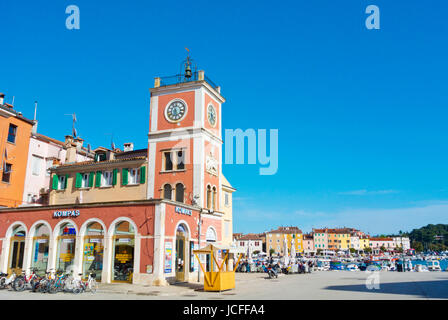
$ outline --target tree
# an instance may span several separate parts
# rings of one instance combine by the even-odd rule
[[[272,256],[275,252],[275,251],[272,247],[269,251],[270,256]]]
[[[371,253],[372,251],[373,250],[369,247],[368,247],[363,250],[367,253]]]
[[[349,252],[353,254],[356,253],[356,249],[352,248],[348,249],[351,251]]]
[[[414,251],[421,252],[425,249],[424,248],[422,243],[417,241],[413,241],[412,244],[412,248],[416,250]]]
[[[259,250],[255,250],[254,252],[253,250],[253,254],[258,254],[261,252]]]
[[[383,252],[387,251],[387,250],[383,245],[382,247],[381,245],[380,250]]]

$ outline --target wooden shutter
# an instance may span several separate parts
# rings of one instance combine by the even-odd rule
[[[118,169],[113,169],[112,185],[115,186],[117,183],[117,177]]]
[[[96,174],[96,178],[95,185],[96,187],[100,187],[101,185],[101,179],[102,173],[101,171],[97,171]]]
[[[127,168],[123,168],[122,171],[122,183],[123,185],[127,185],[128,183],[128,170]]]
[[[58,188],[58,180],[59,178],[57,174],[54,174],[53,177],[52,184],[52,188],[53,190],[57,190]]]
[[[95,174],[95,172],[90,172],[89,177],[89,187],[93,187],[94,178]]]
[[[76,173],[75,189],[76,188],[81,188],[82,182],[82,174],[80,173]]]
[[[146,179],[146,167],[144,166],[143,165],[140,169],[140,183],[143,184],[145,183]]]

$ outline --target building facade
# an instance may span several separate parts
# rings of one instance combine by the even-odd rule
[[[93,159],[93,154],[89,154],[87,150],[82,147],[83,140],[79,138],[73,139],[69,136],[66,137],[65,143],[49,137],[37,133],[35,129],[38,123],[36,123],[31,134],[30,140],[28,157],[23,198],[23,205],[49,205],[49,199],[51,175],[50,169],[66,162],[66,156],[73,153],[71,149],[76,150],[73,154],[75,158],[75,162],[81,162],[88,161]],[[66,140],[70,137],[72,140]]]
[[[262,241],[262,236],[261,236],[257,234],[247,234],[245,235],[236,235],[233,242],[233,247],[237,248],[239,252],[243,252],[247,255],[245,256],[251,257],[255,253],[259,253],[263,252]]]
[[[290,226],[292,227],[280,227],[277,229],[266,232],[266,252],[269,256],[273,252],[278,255],[290,254],[293,245],[295,250],[296,254],[304,252],[303,243],[303,235],[301,230],[297,227]],[[288,252],[285,252],[285,240],[287,246]]]
[[[220,93],[220,88],[216,86],[200,70],[192,79],[186,76],[171,83],[172,77],[155,79],[155,87],[150,89],[150,126],[147,149],[121,151],[116,149],[98,148],[94,150],[94,160],[76,161],[76,140],[69,136],[65,138],[73,148],[67,149],[66,162],[50,167],[50,185],[49,206],[0,209],[0,271],[5,272],[22,268],[37,267],[41,272],[52,268],[80,272],[85,276],[92,270],[100,277],[102,282],[122,281],[158,285],[163,285],[171,281],[196,281],[201,277],[197,261],[193,257],[193,251],[211,242],[219,244],[230,241],[224,236],[232,233],[232,194],[235,190],[222,174],[221,106],[225,100]],[[208,262],[200,255],[201,262]]]
[[[1,173],[0,188],[0,207],[16,207],[22,204],[24,195],[25,179],[31,132],[35,122],[24,117],[21,113],[16,111],[13,106],[4,102],[5,95],[0,92],[0,160]]]

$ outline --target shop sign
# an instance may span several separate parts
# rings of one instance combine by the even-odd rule
[[[97,239],[91,238],[89,240],[90,243],[102,243],[102,239],[101,238]]]
[[[165,261],[165,265],[164,272],[167,273],[171,273],[172,271],[172,242],[165,242],[165,258],[164,256]]]
[[[124,253],[122,254],[116,254],[115,257],[116,260],[119,260],[120,263],[125,263],[131,260],[132,259],[132,255],[130,254]]]
[[[75,239],[63,239],[63,243],[73,243]]]
[[[48,239],[39,239],[38,238],[37,243],[47,243],[48,241]]]
[[[131,239],[127,238],[119,238],[118,241],[120,243],[130,243],[131,241]]]
[[[78,217],[80,214],[80,210],[66,210],[64,211],[55,211],[53,214],[53,218],[57,218],[74,217]]]
[[[192,214],[192,210],[180,207],[175,207],[175,212],[178,213],[187,215],[191,216]]]

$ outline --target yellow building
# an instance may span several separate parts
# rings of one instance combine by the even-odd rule
[[[237,190],[233,188],[226,178],[221,173],[222,197],[222,202],[221,211],[223,212],[222,223],[222,244],[226,246],[231,246],[233,241],[233,224],[232,226],[233,214],[232,212],[233,204],[232,194]]]
[[[360,246],[360,250],[365,250],[365,249],[370,247],[370,239],[368,238],[360,238],[359,241]]]
[[[272,248],[274,254],[281,255],[285,255],[284,249],[285,245],[284,244],[285,238],[287,243],[288,249],[288,254],[290,254],[292,245],[293,243],[295,248],[296,253],[303,253],[304,250],[303,245],[303,234],[301,230],[297,227],[279,227],[278,229],[267,232],[265,241],[266,243],[266,252],[269,256]]]
[[[333,250],[348,250],[350,247],[350,239],[351,235],[349,231],[344,229],[328,229],[328,249]]]

